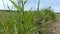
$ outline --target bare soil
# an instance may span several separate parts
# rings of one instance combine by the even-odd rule
[[[60,34],[60,14],[59,14],[55,17],[57,17],[57,21],[56,21],[51,25],[52,26],[48,28],[49,32],[49,34]]]

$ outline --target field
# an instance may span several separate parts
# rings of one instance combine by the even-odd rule
[[[29,1],[27,0],[16,0],[17,2],[16,4],[16,2],[12,0],[8,0],[13,4],[12,9],[7,3],[7,6],[8,10],[0,10],[0,34],[60,34],[60,14],[58,13],[54,13],[54,11],[52,10],[50,6],[49,7],[44,9],[44,8],[40,10],[39,6],[40,8],[40,0],[38,0],[36,10],[32,7],[27,11],[25,9],[25,4]],[[5,9],[4,1],[2,0],[4,7]],[[13,8],[14,10],[12,10]],[[36,1],[37,0],[35,0],[35,1]],[[28,4],[29,4],[29,3],[28,2]],[[27,4],[27,6],[28,6],[28,5]],[[34,7],[35,7],[35,6],[34,5]],[[27,7],[27,9],[28,9],[28,8]],[[16,9],[17,10],[15,10],[15,9]],[[34,9],[34,10],[33,11],[33,9]]]
[[[0,11],[0,23],[1,23],[0,26],[3,26],[5,24],[6,25],[8,24],[9,21],[8,16],[9,18],[12,18],[13,21],[15,19],[16,20],[16,17],[18,16],[17,12],[13,12],[10,14],[10,12],[6,12],[6,11],[4,12],[4,11]],[[56,21],[54,21],[54,23],[48,28],[48,30],[50,34],[59,34],[60,33],[60,14],[56,13]],[[13,26],[10,24],[10,27],[9,28]],[[2,30],[2,27],[0,27],[1,30]],[[5,24],[6,22],[7,24]],[[3,25],[1,25],[1,24],[3,24]],[[3,24],[4,23],[4,24]],[[9,31],[8,32],[9,32]]]

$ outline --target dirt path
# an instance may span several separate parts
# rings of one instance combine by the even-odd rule
[[[49,34],[60,34],[60,16],[57,16],[57,21],[54,23],[53,24],[49,29]]]

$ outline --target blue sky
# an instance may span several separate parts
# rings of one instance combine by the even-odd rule
[[[25,4],[25,8],[23,9],[28,10],[32,8],[33,10],[37,10],[37,4],[38,0],[27,0],[29,1]],[[11,9],[15,9],[11,7],[13,7],[12,3],[8,0],[3,0],[4,1],[2,3],[2,0],[1,0],[0,1],[0,10],[3,10],[1,9],[5,10],[9,9],[7,7],[7,3]],[[4,5],[3,7],[3,3],[4,2]],[[15,0],[13,1],[17,2]],[[5,6],[5,9],[4,7]]]
[[[48,8],[50,5],[52,10],[53,8],[54,12],[60,12],[60,0],[40,0],[40,9],[44,8]],[[38,0],[28,0],[28,1],[25,6],[25,10],[29,10],[32,6],[33,10],[37,10],[37,4]],[[11,7],[13,7],[12,3],[8,0],[4,0],[5,8],[4,7],[2,1],[3,0],[0,0],[0,11],[1,9],[5,10],[3,9],[9,9],[7,8],[7,4],[12,8],[10,9],[14,9]]]
[[[55,12],[60,12],[60,0],[41,0],[40,3],[40,8],[48,8],[50,5],[51,7],[54,11]]]

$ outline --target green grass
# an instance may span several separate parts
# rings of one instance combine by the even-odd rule
[[[29,12],[27,12],[24,14],[24,17],[22,16],[23,14],[17,14],[17,12],[0,12],[0,22],[1,24],[0,24],[1,25],[0,28],[2,31],[1,31],[1,34],[3,32],[4,33],[4,30],[3,30],[5,28],[7,31],[5,33],[14,34],[14,31],[15,33],[20,33],[20,34],[22,33],[22,34],[25,34],[23,32],[27,33],[27,34],[30,33],[30,34],[34,32],[37,33],[35,28],[38,28],[40,30],[41,34],[44,34],[43,32],[46,31],[46,28],[45,27],[47,27],[48,22],[47,24],[44,21],[46,19],[45,16],[44,16],[42,14],[40,15],[41,12],[37,12],[35,13],[35,12],[31,12],[29,11]],[[36,19],[36,17],[35,17],[35,19],[34,19],[34,16],[38,16],[38,18],[37,18],[40,22],[37,21],[36,23],[35,22],[34,20]],[[23,21],[23,18],[24,18],[24,23],[22,24],[21,22]],[[43,19],[41,23],[41,19]],[[42,18],[43,16],[44,18]],[[23,24],[25,25],[23,26]],[[43,28],[42,26],[44,26]],[[20,15],[20,18],[19,15]],[[36,24],[38,24],[36,25]],[[9,27],[7,28],[7,27]],[[20,28],[22,28],[20,29]],[[25,28],[27,28],[25,29]],[[43,30],[43,29],[45,29]],[[43,22],[43,23],[42,22]],[[42,23],[42,24],[41,24]],[[15,24],[15,25],[14,24]],[[35,24],[35,25],[34,24]],[[45,25],[44,25],[45,24]],[[42,26],[41,26],[42,25]],[[41,27],[40,26],[41,26]],[[5,27],[6,27],[6,28]],[[32,29],[32,30],[31,30]],[[28,33],[27,32],[28,32]]]

